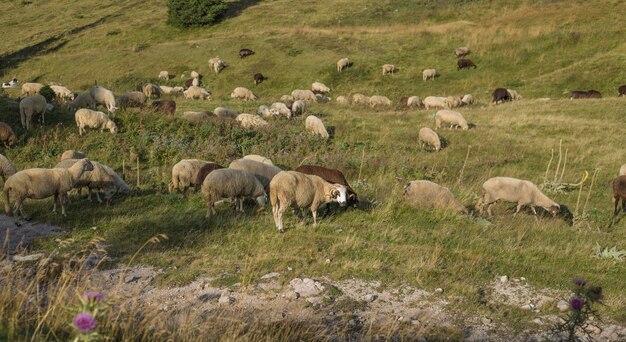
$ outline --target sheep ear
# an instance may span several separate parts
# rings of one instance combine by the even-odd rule
[[[339,195],[339,191],[337,189],[333,189],[332,191],[331,189],[331,197],[333,198],[337,198]]]

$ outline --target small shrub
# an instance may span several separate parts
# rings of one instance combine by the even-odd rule
[[[196,27],[215,24],[224,14],[228,7],[223,0],[168,0],[168,24],[181,28]]]
[[[50,86],[46,85],[40,89],[39,94],[45,97],[48,103],[53,102],[56,96],[54,92],[51,88]]]

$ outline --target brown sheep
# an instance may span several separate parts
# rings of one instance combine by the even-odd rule
[[[254,54],[255,52],[249,49],[245,48],[244,48],[239,51],[240,58],[242,58],[250,56]]]
[[[174,114],[176,110],[176,102],[172,100],[162,100],[160,101],[156,101],[152,103],[153,110],[156,112],[159,112],[170,115],[174,115]]]
[[[197,174],[197,176],[195,184],[195,191],[199,191],[201,187],[204,181],[204,180],[208,174],[217,169],[223,169],[224,167],[218,164],[214,163],[208,163],[200,168]]]
[[[255,73],[253,77],[254,84],[257,85],[261,83],[268,78],[261,73]]]
[[[619,212],[618,207],[620,199],[622,200],[622,211],[626,212],[626,175],[621,175],[614,179],[612,186],[613,190],[614,208],[614,214],[611,223],[612,226],[615,220],[615,219]]]
[[[626,85],[623,85],[618,88],[618,94],[619,92],[618,96],[622,96],[626,95]]]
[[[509,92],[504,88],[496,88],[492,94],[492,103],[496,104],[500,102],[511,101],[511,97]]]
[[[459,59],[457,62],[457,70],[463,69],[465,68],[469,68],[473,67],[475,70],[477,67],[471,60],[467,59]]]
[[[318,176],[328,182],[334,184],[338,184],[346,186],[347,190],[347,205],[351,206],[359,203],[358,197],[356,193],[350,186],[344,175],[341,171],[335,169],[331,169],[320,166],[310,165],[302,165],[293,170],[295,171],[307,174],[314,175]]]
[[[11,127],[7,124],[3,122],[0,122],[0,142],[3,142],[8,145],[11,146],[17,143],[17,138]]]
[[[570,99],[594,98],[600,98],[602,97],[601,93],[595,90],[589,90],[587,91],[573,91],[572,90]]]

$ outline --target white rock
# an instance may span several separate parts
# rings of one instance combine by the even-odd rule
[[[306,301],[312,304],[317,305],[321,305],[323,303],[323,299],[320,297],[308,297],[310,298],[306,298]]]
[[[541,318],[535,318],[533,321],[534,323],[539,325],[543,325],[543,320],[542,322]]]
[[[570,305],[567,301],[563,300],[560,300],[556,305],[557,308],[562,312],[570,310]]]
[[[375,301],[378,297],[378,295],[374,294],[369,294],[364,297],[364,301],[368,302],[372,302]]]
[[[218,302],[218,303],[225,304],[231,304],[235,302],[235,298],[229,295],[222,294],[219,299]]]
[[[271,272],[273,273],[269,273],[262,276],[261,279],[269,279],[277,277],[281,276],[280,275],[280,273],[276,272]]]
[[[485,325],[492,323],[492,319],[489,319],[491,318],[485,316],[481,318],[481,322]]]
[[[445,291],[441,288],[437,288],[433,291],[437,294],[440,294],[444,292]]]
[[[290,283],[291,287],[303,297],[309,297],[314,296],[320,293],[325,290],[324,285],[318,281],[308,278],[303,279],[295,278]]]
[[[601,334],[602,332],[602,330],[598,327],[594,325],[588,324],[589,325],[585,326],[585,330],[586,330],[591,333],[596,334]]]
[[[26,256],[21,256],[17,255],[13,256],[13,260],[17,262],[23,262],[34,261],[38,260],[44,256],[44,254],[42,253],[36,253],[38,254],[34,254]]]
[[[508,282],[508,278],[509,280],[508,276],[504,275],[506,276],[502,276],[499,278],[501,283],[505,283]]]

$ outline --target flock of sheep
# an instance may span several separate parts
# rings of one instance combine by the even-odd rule
[[[265,205],[269,198],[276,227],[280,232],[284,232],[283,213],[292,206],[305,222],[300,209],[310,209],[316,225],[318,207],[335,201],[344,207],[358,204],[358,197],[341,171],[314,165],[303,165],[293,171],[281,170],[270,159],[256,155],[251,155],[234,161],[226,168],[213,162],[195,159],[184,159],[173,166],[169,192],[180,191],[186,196],[190,186],[201,191],[207,206],[207,219],[216,214],[215,204],[224,200],[234,200],[236,209],[243,211],[243,201],[247,198],[254,199],[259,206]],[[88,187],[91,200],[91,190],[105,190],[105,199],[110,200],[114,194],[131,192],[129,186],[109,166],[87,159],[82,152],[68,151],[61,156],[61,161],[54,169],[26,169],[18,172],[6,157],[0,155],[0,174],[5,180],[3,192],[6,213],[26,217],[22,204],[26,198],[40,199],[54,196],[54,212],[59,204],[65,216],[64,203],[69,199],[67,194],[70,190]],[[183,86],[173,87],[148,83],[143,85],[141,91],[131,91],[116,97],[112,91],[96,84],[88,91],[77,95],[62,85],[51,84],[57,103],[66,104],[69,111],[73,112],[80,136],[89,128],[117,133],[117,125],[112,118],[117,110],[136,107],[145,108],[148,99],[159,99],[162,94],[181,95],[188,99],[211,100],[211,92],[202,87],[202,76],[193,70]],[[313,82],[310,90],[297,89],[281,97],[280,102],[259,106],[256,114],[240,113],[226,107],[217,107],[211,112],[183,112],[182,117],[191,122],[197,123],[213,117],[234,119],[247,129],[258,129],[269,124],[266,120],[279,115],[288,118],[305,114],[308,103],[329,103],[331,89],[322,83]],[[498,201],[517,202],[516,215],[523,206],[529,206],[537,219],[536,205],[555,215],[560,211],[560,205],[543,194],[536,185],[526,180],[504,177],[494,177],[483,183],[483,194],[476,205],[481,215],[485,206],[488,214],[492,216],[491,207]],[[435,128],[457,128],[468,130],[471,125],[455,108],[472,105],[475,101],[472,95],[446,97],[428,96],[422,100],[417,96],[401,97],[400,104],[410,107],[436,108]],[[406,200],[420,207],[452,209],[467,214],[467,208],[455,198],[449,189],[428,181],[418,180],[407,183],[403,192]],[[39,114],[42,125],[49,106],[45,97],[39,94],[44,85],[39,83],[23,83],[19,108],[22,127],[28,131],[32,117]],[[340,104],[361,104],[375,107],[392,105],[392,101],[386,96],[355,94],[350,98],[338,95],[336,102]],[[425,126],[419,130],[419,142],[440,151],[442,147],[441,139],[435,130]],[[309,115],[305,120],[305,129],[326,139],[329,134],[322,121],[317,116]],[[513,89],[497,88],[491,95],[494,104],[523,98]],[[626,209],[626,174],[617,178],[614,183],[615,215],[620,197]],[[477,67],[472,61],[464,58],[470,53],[469,47],[455,49],[458,69]],[[159,100],[152,103],[153,110],[173,115],[176,111],[175,100]],[[255,101],[259,98],[249,89],[237,86],[231,93],[231,98],[247,101]],[[0,122],[0,141],[12,144],[18,140],[9,125]],[[209,66],[217,75],[228,65],[218,56],[209,60]],[[573,91],[572,98],[601,97],[597,91]],[[354,65],[347,57],[336,62],[338,73]],[[424,81],[434,80],[438,75],[436,69],[425,69],[422,74]],[[391,64],[386,64],[381,67],[383,75],[392,74],[400,70]],[[267,78],[260,73],[253,75],[254,84],[262,83]],[[242,59],[255,54],[251,49],[242,49],[239,54]],[[161,71],[157,78],[169,80],[174,77],[167,71]],[[11,193],[15,201],[13,211],[9,203]],[[108,113],[96,110],[98,105],[102,105]],[[619,88],[620,95],[626,92],[626,85]],[[101,202],[98,191],[95,196]]]

